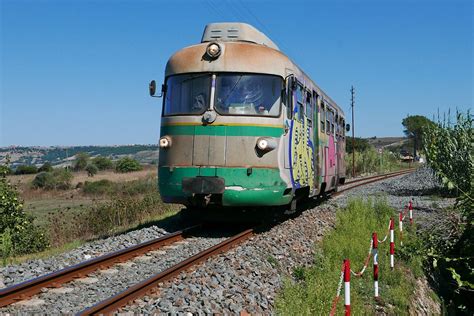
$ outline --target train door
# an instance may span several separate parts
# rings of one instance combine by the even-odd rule
[[[313,89],[312,94],[313,120],[313,143],[314,149],[313,153],[314,157],[314,178],[315,186],[319,191],[320,187],[320,181],[321,171],[320,156],[321,156],[319,148],[320,139],[319,134],[320,129],[319,125],[319,96]],[[319,192],[315,192],[316,195]]]
[[[335,186],[337,189],[338,180],[339,176],[340,160],[340,152],[341,154],[340,145],[340,125],[339,121],[340,117],[338,112],[336,109],[335,114],[335,121],[334,119],[335,130],[334,134],[336,146],[335,147],[336,154],[335,155]]]
[[[334,178],[335,174],[336,156],[336,144],[334,135],[335,127],[334,121],[335,117],[334,110],[329,107],[327,112],[326,119],[326,132],[328,136],[328,143],[326,153],[326,172],[327,170],[326,180],[327,186],[332,189],[335,183],[335,179]]]
[[[311,183],[310,187],[312,188],[309,194],[312,196],[317,194],[318,184],[316,180],[317,172],[317,166],[315,157],[317,152],[317,146],[315,134],[315,130],[318,130],[314,125],[318,121],[314,119],[315,105],[313,96],[311,90],[305,90],[306,99],[305,104],[305,113],[307,129],[308,137],[308,141],[307,146],[311,148],[309,148],[310,158],[309,163],[311,163],[311,167],[312,173],[308,174],[309,179],[307,180]]]
[[[313,138],[311,135],[311,128],[312,120],[308,120],[308,111],[311,111],[310,102],[307,106],[307,93],[302,83],[296,81],[293,87],[293,109],[292,118],[289,122],[289,146],[288,159],[290,166],[290,174],[294,190],[305,188],[303,192],[307,192],[306,187],[310,191],[307,193],[312,193],[314,189],[314,173]]]
[[[325,104],[321,98],[320,103],[320,129],[318,135],[319,137],[318,152],[320,159],[319,164],[320,174],[320,182],[323,183],[327,182],[325,178],[327,173],[326,159],[327,155],[326,153],[327,143],[327,136],[325,132],[326,128],[326,108]],[[321,195],[324,192],[320,192]],[[324,190],[324,187],[321,188]]]

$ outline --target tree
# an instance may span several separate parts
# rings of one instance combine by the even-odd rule
[[[70,188],[73,176],[71,172],[67,170],[62,168],[58,168],[53,170],[52,172],[41,172],[33,179],[32,184],[34,188],[41,188],[47,190],[52,190],[57,189],[62,190],[66,190]]]
[[[76,154],[76,158],[74,166],[74,170],[78,171],[83,170],[85,169],[88,163],[90,157],[89,154],[88,154],[84,152],[81,152]]]
[[[102,156],[98,156],[92,159],[93,162],[97,167],[100,170],[112,169],[113,168],[113,164],[112,160],[106,157]]]
[[[366,139],[355,137],[354,139],[354,143],[355,151],[358,152],[363,152],[367,150],[371,147],[369,143]],[[348,153],[352,153],[352,137],[347,137],[346,140],[346,152]]]
[[[89,163],[86,167],[85,169],[87,172],[89,177],[93,177],[96,173],[97,175],[98,170],[99,170],[97,166],[93,163]]]
[[[22,203],[15,187],[11,185],[6,177],[6,173],[10,167],[0,165],[0,238],[2,242],[2,247],[0,247],[0,254],[3,258],[5,263],[7,258],[11,255],[20,254],[31,252],[40,251],[44,249],[48,246],[48,241],[44,233],[38,227],[33,224],[33,218],[24,212]]]
[[[116,171],[124,173],[127,172],[137,171],[142,169],[142,167],[138,161],[129,157],[124,157],[117,162],[116,167]]]
[[[50,162],[45,162],[38,170],[38,172],[49,172],[53,171],[53,168]]]
[[[423,148],[423,140],[422,135],[423,131],[434,124],[431,120],[423,116],[417,115],[413,116],[407,116],[404,120],[403,118],[402,124],[405,128],[404,132],[406,136],[414,140],[413,154],[414,158],[416,155],[416,151]]]
[[[15,173],[16,175],[29,174],[34,174],[38,172],[38,170],[36,166],[32,165],[21,165],[16,168]]]

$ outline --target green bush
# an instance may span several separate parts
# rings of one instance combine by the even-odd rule
[[[121,173],[137,171],[142,170],[142,167],[138,161],[132,158],[128,157],[124,157],[119,160],[116,165],[116,171]]]
[[[112,160],[106,157],[102,156],[100,156],[93,158],[92,161],[97,167],[100,170],[104,170],[111,169],[113,168],[113,164]]]
[[[372,147],[369,143],[368,140],[362,138],[356,137],[354,139],[354,143],[355,151],[358,152],[362,152],[367,150],[371,148]],[[352,137],[347,136],[349,137],[346,138],[346,152],[348,153],[352,153]]]
[[[156,177],[145,177],[147,178],[117,183],[105,179],[103,180],[95,181],[91,182],[87,181],[82,185],[82,189],[85,194],[96,195],[113,194],[119,196],[134,196],[146,194],[150,194],[158,191],[156,181]]]
[[[40,172],[33,180],[31,185],[35,188],[41,188],[47,190],[68,190],[71,186],[71,182],[73,177],[72,173],[68,170],[64,169],[55,169],[51,172]]]
[[[87,194],[98,195],[112,193],[114,190],[115,184],[109,180],[103,179],[104,180],[95,181],[91,182],[87,181],[83,184],[82,188],[83,192]]]
[[[431,248],[429,259],[438,278],[444,299],[448,302],[447,308],[449,313],[474,314],[474,304],[472,300],[472,293],[474,289],[474,242],[474,125],[474,116],[469,112],[456,114],[456,121],[452,125],[448,113],[448,122],[440,121],[427,127],[423,130],[424,148],[429,166],[433,169],[448,191],[457,196],[455,208],[461,215],[462,223],[455,228],[447,231],[443,226],[444,234],[438,237],[430,232],[428,241]],[[461,231],[459,238],[454,238],[452,232]],[[447,241],[442,237],[448,233],[450,237]]]
[[[81,153],[76,154],[76,159],[73,168],[77,171],[84,170],[86,167],[88,163],[90,158],[89,154],[83,152],[79,152]]]
[[[38,169],[38,172],[49,172],[53,171],[53,168],[51,164],[52,163],[46,162]]]
[[[27,174],[36,174],[38,171],[37,167],[33,165],[21,165],[16,168],[15,173],[16,175]]]
[[[90,163],[86,166],[85,170],[87,171],[88,175],[88,176],[93,177],[96,173],[97,175],[98,170],[99,170],[97,166],[94,163]]]
[[[376,151],[374,147],[368,147],[370,148],[362,152],[355,151],[355,174],[358,175],[368,173],[374,173],[381,172],[381,173],[399,170],[404,166],[399,160],[396,154],[385,149],[381,155]],[[345,154],[346,174],[348,175],[352,175],[352,154]]]
[[[40,251],[45,249],[48,245],[48,240],[43,231],[33,224],[33,219],[23,211],[23,205],[19,199],[17,191],[8,181],[6,177],[5,168],[0,168],[0,242],[1,240],[0,250],[3,261],[6,262],[6,258],[12,255],[16,255]]]

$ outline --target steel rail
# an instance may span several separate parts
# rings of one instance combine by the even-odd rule
[[[354,183],[355,183],[372,179],[384,176],[391,175],[400,174],[409,173],[417,169],[413,168],[410,168],[410,169],[401,170],[390,173],[376,175],[362,178],[359,178],[354,180],[348,181],[344,183],[344,186],[347,185]]]
[[[84,277],[99,269],[104,269],[117,263],[126,261],[132,258],[153,250],[158,249],[162,247],[184,239],[186,234],[193,230],[201,226],[197,225],[155,239],[124,249],[101,256],[39,277],[0,290],[0,307],[6,306],[21,300],[27,299],[36,294],[40,293],[43,288],[59,287],[64,283],[71,281],[71,280]]]
[[[413,170],[401,172],[382,175],[376,177],[372,177],[369,179],[365,178],[365,180],[369,180],[364,182],[360,181],[356,181],[358,182],[363,182],[348,187],[338,191],[332,194],[333,197],[341,194],[354,188],[379,181],[390,178],[410,173],[415,171],[415,169],[411,169]],[[350,182],[348,185],[351,184]]]
[[[110,298],[98,303],[95,305],[78,313],[77,315],[105,315],[112,314],[120,308],[124,306],[131,301],[143,296],[161,283],[170,279],[178,275],[182,272],[199,263],[215,255],[226,251],[252,236],[254,233],[254,229],[248,229],[244,231],[185,260],[127,289]]]

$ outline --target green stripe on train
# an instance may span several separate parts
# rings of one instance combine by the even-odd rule
[[[284,129],[281,127],[259,126],[209,126],[211,125],[203,126],[190,126],[185,125],[181,126],[161,126],[161,135],[200,135],[223,136],[263,136],[280,137],[284,133]]]

